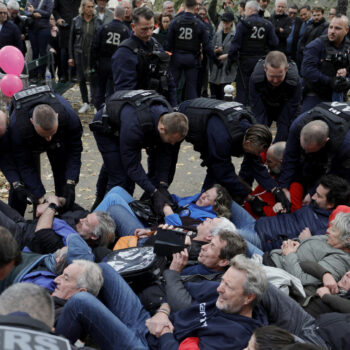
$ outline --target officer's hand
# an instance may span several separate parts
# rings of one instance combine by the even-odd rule
[[[68,64],[70,67],[74,67],[75,66],[74,59],[70,59],[68,60]]]
[[[161,183],[158,188],[159,191],[165,196],[167,200],[166,203],[174,210],[176,210],[177,206],[177,203],[175,203],[171,195],[168,190],[168,185]]]
[[[265,216],[265,213],[263,209],[267,204],[267,203],[261,200],[256,196],[255,196],[250,200],[248,202],[250,205],[253,213],[258,216]]]
[[[154,210],[156,214],[162,216],[163,214],[163,210],[164,206],[167,202],[168,201],[165,195],[158,189],[152,194],[152,196],[151,197]]]
[[[67,183],[64,188],[64,193],[63,197],[66,199],[66,203],[65,205],[67,209],[71,209],[75,201],[75,184],[71,183]]]
[[[336,74],[337,78],[339,76],[346,77],[347,73],[347,69],[345,68],[340,68],[342,69],[338,69]]]
[[[275,198],[276,202],[280,202],[282,205],[284,209],[286,209],[287,212],[289,212],[291,208],[291,203],[287,198],[285,194],[280,187],[276,187],[272,192]]]
[[[65,22],[63,18],[59,18],[61,19],[58,19],[56,23],[57,23],[58,26],[63,26],[61,25]]]
[[[337,76],[339,77],[336,77],[333,85],[333,90],[336,92],[342,92],[347,91],[350,87],[350,83],[349,79],[346,78],[341,76]]]
[[[25,187],[21,182],[16,182],[12,184],[14,190],[14,194],[18,201],[22,203],[29,203],[27,204],[37,203],[37,201],[34,197]]]

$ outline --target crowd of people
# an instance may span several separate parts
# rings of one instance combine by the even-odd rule
[[[81,168],[82,138],[83,129],[78,115],[66,100],[47,85],[40,85],[46,67],[40,67],[31,74],[31,86],[15,94],[9,105],[9,117],[0,110],[0,168],[10,185],[8,204],[0,201],[0,345],[7,349],[57,348],[74,350],[78,341],[102,350],[123,349],[238,349],[258,350],[269,349],[346,349],[350,347],[348,336],[350,304],[350,107],[346,97],[350,87],[349,22],[342,9],[330,8],[328,22],[321,7],[287,5],[287,0],[276,0],[272,14],[267,10],[269,0],[235,3],[231,0],[218,1],[185,0],[176,14],[173,2],[165,0],[161,13],[153,13],[152,4],[139,0],[123,0],[110,9],[106,0],[28,0],[22,14],[17,0],[9,0],[8,5],[0,4],[0,47],[13,44],[24,52],[29,39],[34,59],[51,51],[55,56],[54,73],[61,82],[77,78],[81,94],[82,105],[78,113],[86,113],[93,103],[96,113],[89,125],[103,160],[96,186],[96,199],[87,210],[76,203],[75,194]],[[206,170],[201,192],[184,197],[168,192],[175,175],[179,150],[184,140],[192,144]],[[40,155],[44,151],[49,157],[56,194],[48,194],[41,180]],[[224,88],[235,81],[235,96],[226,94]],[[33,206],[34,219],[29,220],[25,214],[28,203]],[[144,191],[140,199],[132,198],[136,184]],[[232,156],[242,159],[239,173],[234,167]],[[144,148],[147,156],[147,172],[141,163]]]

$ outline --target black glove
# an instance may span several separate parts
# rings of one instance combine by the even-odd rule
[[[168,200],[166,196],[158,189],[152,194],[151,200],[152,198],[152,203],[155,213],[158,215],[164,216],[164,214],[163,209],[165,204],[168,203]]]
[[[332,89],[336,92],[343,92],[347,91],[350,87],[350,83],[349,79],[345,77],[340,76],[335,78],[333,78],[331,83]]]
[[[175,203],[171,195],[168,190],[168,185],[161,183],[158,188],[159,191],[165,196],[167,200],[167,204],[172,207],[173,210],[177,208],[177,203]]]
[[[272,192],[276,201],[276,203],[279,202],[281,203],[284,209],[286,209],[287,212],[290,212],[291,207],[291,203],[286,196],[282,189],[278,187],[277,186],[273,192]]]
[[[219,60],[216,56],[214,56],[213,61],[213,63],[219,68],[217,69],[221,69],[223,66],[223,62]]]
[[[64,194],[63,196],[66,200],[65,206],[67,209],[71,209],[75,201],[75,185],[73,184],[69,184],[67,183],[64,188]]]
[[[37,199],[35,199],[33,195],[29,192],[21,182],[19,182],[14,185],[13,186],[14,194],[19,202],[24,203],[31,204],[35,204],[37,203]]]
[[[266,207],[268,204],[260,199],[256,196],[254,196],[253,199],[249,200],[248,202],[250,205],[252,212],[256,215],[260,217],[265,216],[265,213],[263,209],[265,205]]]

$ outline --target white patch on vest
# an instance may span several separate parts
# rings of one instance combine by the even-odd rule
[[[205,306],[206,308],[206,303],[200,303],[199,306],[199,312],[201,316],[200,319],[201,327],[206,327],[208,326],[206,320],[207,319],[206,315],[206,311]]]

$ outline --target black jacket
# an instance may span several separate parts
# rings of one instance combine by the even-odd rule
[[[270,20],[275,28],[275,32],[279,40],[279,43],[276,49],[285,53],[286,53],[287,39],[292,29],[292,21],[290,17],[286,14],[283,14],[279,15],[275,13],[273,13],[270,18]],[[284,30],[281,33],[280,29]]]

